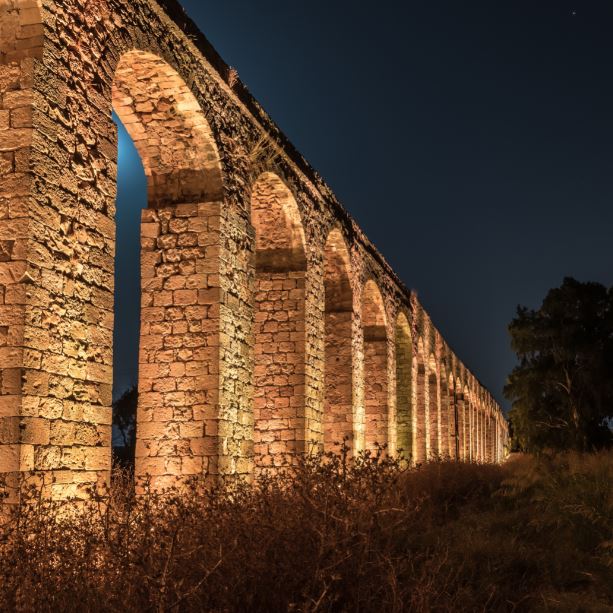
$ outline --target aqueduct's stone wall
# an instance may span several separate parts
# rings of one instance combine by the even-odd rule
[[[407,290],[324,183],[296,151],[172,0],[0,0],[0,471],[10,476],[31,475],[54,497],[83,496],[87,486],[108,478],[110,468],[114,258],[117,137],[111,114],[114,108],[136,144],[148,178],[149,207],[142,218],[142,313],[136,463],[137,476],[152,475],[155,487],[172,485],[192,475],[246,475],[283,462],[285,455],[306,450],[311,442],[329,449],[346,436],[353,453],[384,443],[393,455],[401,449],[419,463],[434,454],[485,461],[501,461],[507,436],[506,423],[495,401],[447,345],[412,292]]]

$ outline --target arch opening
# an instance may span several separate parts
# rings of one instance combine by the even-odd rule
[[[461,382],[459,378],[456,381],[455,393],[456,391],[456,404],[458,440],[457,439],[458,454],[458,458],[465,462],[466,459],[466,454],[465,450],[466,446],[466,406],[464,398],[465,398]]]
[[[415,462],[422,463],[427,460],[428,446],[428,402],[426,388],[426,373],[427,365],[425,359],[425,350],[423,341],[420,337],[418,341],[416,378],[416,420],[415,447]]]
[[[217,437],[214,428],[218,398],[219,279],[217,254],[211,246],[219,244],[220,203],[224,195],[220,159],[210,127],[196,98],[177,71],[156,54],[132,49],[121,56],[115,70],[112,86],[112,108],[132,141],[140,159],[146,179],[146,207],[134,223],[138,225],[136,251],[140,253],[140,270],[132,274],[132,299],[141,305],[133,326],[141,328],[138,337],[138,395],[134,460],[137,483],[149,475],[153,489],[176,486],[193,476],[217,473]],[[115,270],[121,269],[127,251],[135,246],[121,244],[122,228],[116,228]],[[121,351],[115,351],[114,370],[127,370],[117,365],[136,348],[120,346]],[[130,195],[118,194],[118,207],[131,207]],[[115,339],[129,335],[116,326]],[[124,215],[117,213],[120,224]],[[120,315],[116,321],[126,323]]]
[[[450,400],[448,386],[448,381],[445,364],[441,362],[440,371],[440,383],[439,387],[440,401],[439,419],[440,443],[440,448],[439,453],[441,457],[447,458],[451,457],[450,440]]]
[[[453,374],[450,373],[448,381],[449,416],[449,438],[450,458],[457,460],[460,458],[460,450],[459,446],[460,434],[460,422],[458,398],[456,390],[456,385]]]
[[[373,279],[367,281],[364,287],[362,298],[362,320],[364,344],[364,374],[365,438],[365,448],[372,451],[376,449],[377,445],[383,446],[388,444],[388,363],[387,326],[384,303],[381,293]]]
[[[113,108],[130,135],[140,155],[148,182],[148,202],[151,209],[171,204],[199,203],[223,200],[223,185],[219,155],[210,127],[197,100],[181,76],[166,62],[154,54],[138,50],[132,50],[122,55],[115,71],[112,93]]]
[[[338,444],[345,440],[349,450],[353,448],[354,429],[353,416],[353,354],[352,339],[353,317],[353,293],[350,281],[350,259],[348,249],[340,231],[334,228],[329,235],[324,248],[325,339],[324,408],[324,451],[338,451]]]
[[[465,390],[465,402],[467,418],[467,460],[471,462],[475,460],[475,443],[476,439],[475,432],[475,426],[476,424],[474,406],[474,401],[471,389],[467,387]]]
[[[441,454],[440,437],[440,411],[438,375],[437,377],[435,358],[431,354],[429,363],[428,386],[428,421],[429,425],[428,430],[428,442],[427,457],[429,458]]]
[[[252,221],[256,234],[255,270],[255,357],[254,380],[254,456],[256,471],[265,468],[282,466],[287,457],[293,458],[305,450],[306,439],[305,406],[305,300],[306,256],[304,233],[297,204],[289,189],[275,173],[265,172],[257,179],[252,190],[251,205]]]
[[[402,312],[397,316],[395,331],[396,365],[396,407],[397,429],[397,447],[405,458],[414,458],[413,441],[413,417],[412,394],[412,371],[413,349],[410,327],[406,315]]]

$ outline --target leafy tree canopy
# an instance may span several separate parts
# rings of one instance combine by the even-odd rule
[[[519,306],[515,317],[509,325],[512,347],[517,355],[519,363],[512,372],[505,387],[505,396],[513,402],[510,416],[516,443],[527,451],[536,451],[546,448],[588,450],[612,444],[610,421],[613,416],[613,289],[594,282],[583,283],[571,278],[565,278],[561,287],[550,290],[539,309],[533,310]]]

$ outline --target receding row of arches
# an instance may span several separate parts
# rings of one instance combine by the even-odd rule
[[[327,451],[335,451],[343,440],[351,453],[381,447],[421,462],[436,455],[469,459],[487,459],[487,423],[466,390],[459,390],[421,338],[414,344],[409,314],[401,310],[391,325],[380,288],[374,278],[368,278],[362,287],[355,287],[350,251],[339,226],[332,229],[326,238],[323,253],[323,408],[318,429],[308,425],[307,336],[308,297],[307,244],[300,209],[293,193],[279,175],[267,169],[254,178],[250,198],[250,220],[255,232],[253,301],[252,454],[256,468],[279,466],[307,449],[309,437],[319,434],[319,444]],[[133,51],[123,56],[117,68],[113,90],[113,107],[133,139],[140,154],[148,181],[149,208],[157,212],[159,220],[170,219],[173,214],[163,212],[170,207],[209,203],[207,214],[218,215],[223,196],[222,170],[214,137],[197,101],[175,70],[151,53]],[[150,430],[150,439],[140,446],[146,469],[156,469],[150,454],[165,454],[163,472],[174,456],[194,452],[179,441],[168,445],[168,439],[182,439],[170,418],[163,430]],[[162,263],[188,256],[175,253],[183,238],[187,247],[216,240],[214,235],[194,238],[157,236],[151,247]],[[141,346],[141,368],[150,367],[140,379],[142,408],[148,407],[148,394],[167,390],[168,373],[152,378],[149,372],[157,362],[157,353],[148,357]],[[165,267],[161,286],[143,279],[143,293],[151,289],[150,303],[156,304],[159,289],[182,288],[183,270],[177,269],[172,276]],[[145,340],[182,329],[175,320],[171,326],[148,326]],[[194,339],[181,336],[173,340],[175,353],[194,344]],[[198,376],[216,371],[214,364],[188,368]],[[215,403],[217,396],[206,390],[204,412]],[[215,285],[208,276],[196,281],[212,289]],[[140,420],[157,421],[148,412]],[[149,424],[141,424],[141,430],[146,438]],[[159,445],[160,432],[167,443]],[[187,330],[193,327],[188,313]],[[194,257],[208,256],[206,250]]]
[[[401,310],[391,327],[383,296],[374,278],[368,278],[362,288],[354,288],[350,252],[339,226],[327,235],[323,252],[324,323],[323,406],[320,443],[325,451],[334,451],[343,440],[351,452],[385,447],[421,462],[434,455],[460,456],[457,442],[461,437],[454,401],[455,390],[450,389],[444,369],[438,370],[434,355],[426,353],[422,339],[414,347],[408,314]],[[255,233],[253,307],[253,457],[256,467],[274,466],[305,450],[314,431],[308,429],[306,412],[307,376],[307,246],[297,199],[278,174],[266,170],[258,175],[251,188],[250,213]],[[113,106],[139,151],[148,180],[148,207],[155,211],[197,203],[219,203],[223,198],[222,173],[214,138],[196,100],[173,69],[152,54],[133,51],[123,56],[117,68],[113,91]],[[167,388],[167,372],[152,382],[149,374],[159,357],[141,349],[141,406],[148,407],[148,395]],[[165,448],[171,456],[180,452],[181,445],[158,445],[159,429],[141,447],[147,469],[156,468],[149,455]],[[150,303],[156,304],[158,290],[182,286],[180,269],[170,276],[165,268],[162,286],[143,280],[143,293],[151,289]],[[163,261],[176,258],[177,241],[171,236],[158,236],[151,247]],[[151,337],[181,329],[176,320],[171,326],[148,326],[142,339],[151,344]],[[194,339],[174,338],[174,350],[181,350],[181,344]],[[173,419],[161,432],[172,439]],[[470,443],[468,457],[477,457],[478,449]],[[146,437],[150,423],[140,425]],[[201,373],[215,371],[208,364]],[[473,422],[470,412],[468,422],[472,434]]]
[[[374,279],[369,278],[361,289],[359,316],[355,316],[350,252],[339,228],[333,228],[327,237],[323,254],[324,294],[324,400],[322,426],[322,444],[326,451],[336,451],[340,442],[345,441],[350,451],[372,450],[382,447],[421,462],[435,456],[493,461],[493,453],[488,454],[487,412],[478,410],[467,389],[459,390],[443,364],[439,366],[433,353],[426,354],[424,341],[420,339],[414,352],[411,328],[407,314],[401,310],[391,328],[382,294]],[[256,237],[255,465],[276,465],[277,455],[304,451],[307,433],[305,427],[305,290],[307,263],[305,240],[298,207],[290,190],[277,175],[266,171],[255,183],[251,204]],[[361,353],[354,331],[354,322],[361,328]],[[464,416],[464,404],[469,412]]]
[[[8,141],[10,179],[0,196],[12,199],[11,186],[19,184],[30,209],[20,212],[34,220],[44,214],[47,224],[29,223],[23,241],[41,262],[26,262],[25,249],[17,248],[10,254],[17,271],[32,267],[27,300],[13,305],[4,325],[11,363],[0,365],[0,377],[10,393],[4,416],[19,425],[0,446],[0,473],[32,472],[45,474],[58,496],[73,496],[110,473],[112,424],[109,419],[114,365],[113,312],[115,263],[126,255],[116,248],[115,201],[117,152],[111,115],[114,110],[136,146],[147,180],[147,209],[142,211],[140,229],[140,279],[134,279],[132,299],[140,304],[136,459],[136,475],[153,477],[154,486],[163,488],[195,475],[247,474],[254,466],[273,466],[304,450],[313,436],[325,450],[346,439],[352,452],[383,445],[421,461],[435,453],[470,458],[484,456],[492,428],[479,402],[438,366],[430,346],[414,336],[411,310],[392,316],[378,283],[387,273],[362,274],[370,259],[359,239],[347,246],[340,224],[327,235],[322,253],[313,253],[305,231],[322,210],[304,190],[300,207],[273,159],[260,173],[246,150],[254,136],[269,129],[257,117],[244,112],[222,75],[211,73],[198,54],[186,61],[174,38],[160,39],[135,19],[130,27],[106,30],[85,25],[74,32],[78,44],[58,51],[42,25],[41,4],[16,0],[1,9],[0,65],[10,76],[5,87],[22,89],[4,112],[10,128],[30,122]],[[56,70],[32,77],[30,60],[41,61],[44,47],[60,60]],[[46,157],[28,155],[33,137],[45,137]],[[47,91],[66,91],[73,93],[38,109]],[[17,175],[18,160],[28,160],[32,183]],[[9,283],[8,274],[1,291],[21,296],[22,285]],[[284,173],[293,174],[291,157],[282,153]],[[311,263],[323,269],[323,279],[313,280]],[[28,415],[21,415],[22,397],[28,399]],[[11,220],[1,220],[6,234],[12,232]],[[37,353],[35,361],[25,357],[24,347]],[[50,16],[58,9],[52,1],[46,9]]]

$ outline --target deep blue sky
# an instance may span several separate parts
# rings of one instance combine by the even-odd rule
[[[319,171],[408,286],[413,287],[450,345],[501,402],[504,380],[514,363],[505,328],[519,303],[537,307],[549,288],[560,284],[565,274],[613,285],[613,2],[517,0],[462,2],[456,0],[361,3],[337,0],[303,2],[282,0],[183,0],[184,8],[306,158]],[[124,137],[120,149],[118,248],[123,263],[121,229],[137,222],[122,219],[143,205],[144,190],[134,186],[137,161]],[[117,352],[127,357],[129,329],[136,340],[134,323],[122,324]],[[118,366],[122,386],[131,377],[124,358]]]

